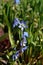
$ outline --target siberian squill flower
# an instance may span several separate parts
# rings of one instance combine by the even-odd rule
[[[17,59],[19,55],[20,54],[16,54],[12,56],[13,60],[13,61]]]
[[[22,38],[30,36],[27,34],[29,33],[24,31],[22,35]]]
[[[19,56],[19,54],[20,50],[18,50],[12,57],[13,61],[17,59]]]
[[[28,37],[28,32],[23,32],[22,37],[22,39],[20,45],[22,46],[26,46],[27,41],[26,37]]]
[[[27,28],[26,24],[23,19],[20,23],[21,24],[17,27],[21,28],[22,32],[24,29],[25,28]]]
[[[28,28],[28,26],[27,26],[25,21],[23,19],[20,23],[20,20],[17,18],[14,19],[13,28],[16,26],[18,26],[18,28],[20,28],[23,32],[24,28]]]
[[[21,41],[20,46],[26,46],[27,41],[25,36]]]
[[[17,18],[14,19],[13,27],[14,29],[14,27],[19,25],[20,23],[19,19]]]
[[[20,49],[22,50],[20,51],[25,52],[23,51],[27,50],[28,46],[26,46]]]
[[[13,61],[18,59],[20,52],[21,50],[22,54],[28,47],[29,46],[26,46],[22,48],[15,53],[12,57]]]

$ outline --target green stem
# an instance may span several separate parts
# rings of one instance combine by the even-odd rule
[[[8,29],[9,38],[12,48],[15,46],[14,43],[13,34],[11,32],[10,26]]]
[[[14,43],[13,34],[11,32],[11,26],[8,19],[6,14],[5,11],[6,10],[3,10],[4,18],[5,18],[5,22],[8,28],[8,32],[9,38],[11,45],[12,49],[14,47]]]

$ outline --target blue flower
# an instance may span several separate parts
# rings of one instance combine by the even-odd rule
[[[29,46],[26,46],[22,48],[15,53],[12,57],[13,61],[17,59],[18,59],[20,51],[23,53],[28,47]]]
[[[21,23],[24,28],[28,28],[27,23],[26,25],[27,21],[26,23],[23,19],[21,22]]]
[[[23,43],[27,43],[26,37],[23,38]]]
[[[27,41],[26,38],[27,37],[24,37],[21,42],[20,45],[21,46],[26,46]]]
[[[20,23],[21,24],[17,27],[21,28],[22,32],[24,29],[25,28],[27,28],[26,23],[26,21],[25,23],[23,19]]]
[[[23,36],[24,35],[26,37],[28,37],[28,32],[24,32]]]
[[[23,32],[22,37],[22,38],[30,36],[28,34],[28,33],[29,32]]]
[[[28,26],[27,26],[25,21],[23,19],[20,23],[20,20],[17,18],[14,19],[13,28],[16,26],[18,26],[19,29],[20,27],[23,32],[24,28],[28,28]]]
[[[19,54],[20,50],[18,50],[12,57],[13,61],[17,59],[19,56]]]
[[[29,47],[27,46],[26,46],[22,48],[21,51],[23,52]]]
[[[14,20],[13,27],[14,29],[14,27],[19,25],[20,24],[20,20],[19,22],[18,18],[15,18]]]
[[[19,50],[15,53],[17,54],[21,51]]]
[[[17,59],[19,57],[19,53],[17,54],[16,54],[12,56],[13,60],[13,61]]]

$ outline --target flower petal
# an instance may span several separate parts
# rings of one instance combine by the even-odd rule
[[[27,46],[26,46],[21,49],[23,53],[28,47],[29,46]]]
[[[28,37],[28,32],[24,32],[24,36]]]
[[[18,18],[16,18],[14,19],[13,28],[16,26],[18,26],[19,23],[20,25],[20,20],[19,22]]]

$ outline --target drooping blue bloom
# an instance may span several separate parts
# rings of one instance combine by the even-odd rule
[[[27,43],[26,37],[23,38],[23,43]]]
[[[20,51],[23,53],[28,47],[29,46],[26,46],[22,48],[15,53],[12,57],[13,61],[17,59],[18,59]]]
[[[19,50],[15,53],[17,54],[21,51]]]
[[[21,51],[23,52],[29,47],[27,46],[26,46],[22,48]]]
[[[27,26],[25,21],[23,19],[20,23],[20,20],[17,18],[14,19],[13,28],[16,26],[18,26],[19,29],[20,27],[23,32],[24,28],[28,28],[28,26]]]
[[[21,40],[20,46],[26,46],[26,43],[22,43],[22,42]]]
[[[26,22],[23,20],[19,23],[21,24],[17,27],[21,28],[22,31],[25,29],[23,28],[27,28]]]
[[[20,45],[21,46],[26,46],[27,41],[25,36],[23,37],[22,38]]]
[[[28,32],[24,32],[23,36],[24,35],[26,37],[28,37]]]
[[[15,60],[19,57],[19,53],[12,56],[13,62]]]
[[[12,57],[13,60],[16,60],[19,56],[19,54],[20,50],[18,50]]]
[[[14,19],[13,27],[14,29],[14,27],[19,25],[20,23],[19,19],[17,18]]]
[[[22,37],[22,38],[30,36],[28,34],[28,33],[29,32],[23,32]]]
[[[22,39],[20,45],[22,46],[26,46],[27,41],[26,37],[28,37],[28,32],[23,32],[22,37]]]

